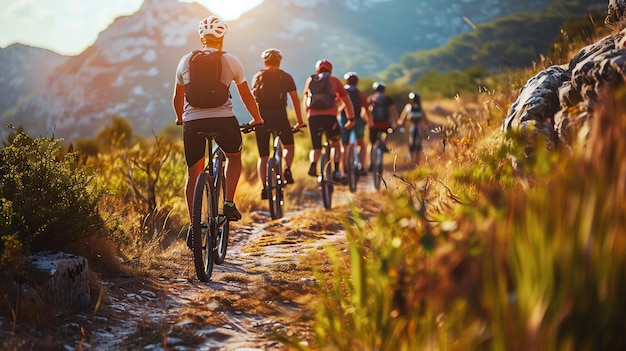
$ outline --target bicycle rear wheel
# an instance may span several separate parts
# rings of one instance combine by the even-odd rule
[[[383,150],[384,146],[381,145],[381,141],[377,141],[374,146],[374,157],[373,161],[374,181],[374,185],[376,190],[380,190],[382,178],[383,170],[383,156],[384,152]]]
[[[276,157],[273,157],[268,160],[267,173],[267,184],[268,198],[271,217],[273,219],[277,219],[283,217],[283,210],[282,212],[283,199],[282,192],[283,182],[280,161],[278,161]]]
[[[357,190],[358,174],[358,160],[355,154],[355,144],[349,144],[346,149],[346,159],[345,163],[346,173],[348,180],[349,188],[351,192],[355,192]]]
[[[209,281],[212,273],[214,261],[213,249],[215,230],[215,216],[217,212],[215,205],[215,192],[209,174],[202,172],[197,179],[193,201],[192,226],[194,262],[197,276],[200,281],[205,282]]]
[[[327,147],[322,155],[320,160],[321,170],[321,179],[320,183],[321,187],[323,204],[325,209],[332,209],[332,194],[333,190],[332,177],[332,169],[329,155],[330,149]]]
[[[221,213],[216,220],[217,225],[216,228],[217,230],[214,247],[215,263],[219,265],[224,263],[226,255],[229,236],[229,222]],[[224,171],[225,161],[225,155],[220,151],[216,152],[213,159],[214,161],[214,168],[216,171],[216,176],[214,182],[214,187],[216,191],[216,201],[215,203],[216,209],[219,209],[221,204],[223,204],[225,200],[226,186]]]

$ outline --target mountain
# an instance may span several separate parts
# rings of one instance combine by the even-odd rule
[[[20,44],[14,44],[4,48],[0,48],[0,79],[2,83],[0,87],[0,115],[14,113],[13,109],[17,107],[21,102],[36,93],[39,86],[55,68],[66,61],[68,57],[56,53],[52,51]]]
[[[118,18],[100,34],[95,43],[79,55],[67,59],[42,80],[32,97],[1,118],[2,124],[11,123],[24,125],[31,133],[45,133],[64,138],[92,137],[115,115],[131,120],[135,132],[148,135],[174,122],[171,100],[176,66],[182,54],[199,47],[196,27],[199,20],[209,15],[210,11],[195,3],[180,3],[175,0],[146,0],[136,13]],[[248,80],[261,67],[260,52],[269,47],[279,47],[284,53],[283,68],[293,75],[300,90],[318,58],[328,58],[335,64],[335,73],[339,75],[348,70],[356,70],[362,76],[373,76],[398,60],[403,53],[440,46],[456,34],[472,29],[467,22],[479,23],[520,11],[533,11],[551,1],[545,0],[455,0],[437,3],[430,1],[399,0],[265,0],[262,4],[229,24],[230,30],[226,38],[224,49],[238,56],[243,62]],[[239,101],[238,94],[234,92],[235,110],[240,120],[249,120]]]

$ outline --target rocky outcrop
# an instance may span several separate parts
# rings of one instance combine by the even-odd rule
[[[530,78],[521,90],[516,101],[512,104],[503,123],[502,131],[519,130],[524,131],[535,137],[541,135],[545,137],[549,149],[557,145],[569,146],[579,141],[583,143],[587,140],[591,129],[591,120],[594,109],[602,101],[601,97],[604,90],[614,90],[624,85],[626,78],[626,30],[624,25],[626,17],[626,0],[610,0],[605,23],[616,29],[617,33],[608,36],[595,43],[583,48],[573,57],[568,65],[552,66]]]

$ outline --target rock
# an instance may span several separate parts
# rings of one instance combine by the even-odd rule
[[[59,307],[71,308],[77,310],[88,308],[90,304],[89,270],[86,258],[79,256],[58,252],[54,253],[50,252],[41,252],[28,257],[38,272],[37,286],[32,288],[37,290],[44,301],[48,304]]]
[[[595,106],[600,103],[603,90],[614,90],[624,85],[626,78],[626,28],[619,32],[608,36],[582,49],[573,57],[568,65],[549,67],[527,81],[520,91],[517,99],[511,106],[503,122],[502,131],[519,130],[523,132],[529,131],[529,144],[535,141],[537,135],[545,135],[549,150],[556,145],[571,146],[575,143],[586,143],[591,129],[591,120]],[[606,22],[616,26],[620,23],[626,23],[626,0],[610,0]]]

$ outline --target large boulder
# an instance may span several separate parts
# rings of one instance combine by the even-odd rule
[[[528,80],[520,91],[517,99],[511,106],[503,122],[502,130],[506,132],[510,130],[531,131],[531,136],[544,135],[549,149],[558,144],[568,146],[578,142],[584,143],[589,135],[594,108],[600,103],[603,90],[613,90],[623,86],[626,80],[626,28],[626,0],[610,0],[605,23],[622,30],[582,49],[573,57],[568,65],[549,67]]]

